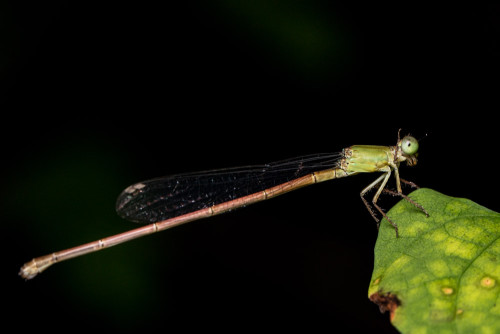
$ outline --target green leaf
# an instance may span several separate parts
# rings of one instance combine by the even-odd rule
[[[396,238],[394,229],[385,219],[381,223],[379,235],[375,248],[375,265],[369,289],[369,298],[380,306],[381,311],[390,310],[392,324],[402,333],[500,333],[500,214],[485,208],[469,200],[450,197],[429,189],[419,189],[408,195],[415,201],[422,205],[430,215],[428,218],[417,208],[405,200],[400,201],[388,212],[388,216],[398,225],[400,238]]]

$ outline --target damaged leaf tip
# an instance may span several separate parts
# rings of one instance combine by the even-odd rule
[[[373,294],[368,297],[374,303],[378,305],[381,313],[385,313],[386,311],[390,311],[390,318],[392,322],[396,309],[401,305],[401,301],[397,297],[395,294],[388,292],[389,293],[384,293],[380,291]]]

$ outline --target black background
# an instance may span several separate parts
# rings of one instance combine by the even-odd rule
[[[374,223],[359,198],[359,191],[376,176],[364,175],[324,183],[230,213],[191,224],[54,266],[30,282],[17,277],[18,267],[32,258],[137,227],[115,216],[114,201],[122,189],[137,181],[175,173],[262,163],[318,152],[335,152],[354,144],[395,145],[399,127],[422,140],[418,166],[400,170],[404,178],[452,196],[466,197],[496,211],[500,209],[495,191],[499,185],[497,177],[500,7],[496,5],[425,5],[335,4],[330,1],[263,1],[157,2],[20,2],[0,4],[2,38],[1,53],[2,169],[1,205],[4,249],[2,272],[7,322],[27,331],[44,328],[57,332],[72,330],[169,331],[177,328],[217,330],[268,329],[341,330],[345,326],[353,330],[392,333],[397,332],[367,297],[377,233]],[[386,209],[395,203],[391,198],[381,201]]]

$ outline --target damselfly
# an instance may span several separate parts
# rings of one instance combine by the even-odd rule
[[[151,233],[158,232],[188,222],[212,216],[268,199],[305,186],[333,179],[364,173],[380,172],[384,173],[360,192],[361,198],[378,225],[379,220],[365,196],[368,191],[379,186],[371,202],[376,209],[395,229],[396,237],[399,236],[397,224],[390,219],[376,202],[382,192],[400,196],[408,201],[428,216],[424,208],[402,193],[401,182],[417,187],[411,182],[405,181],[399,177],[399,164],[405,161],[411,166],[417,163],[418,142],[412,135],[399,139],[399,132],[396,146],[356,145],[346,148],[340,153],[310,155],[268,164],[177,175],[141,182],[127,187],[117,199],[116,208],[118,214],[125,219],[148,225],[82,245],[33,259],[21,268],[20,275],[26,279],[31,279],[51,265],[55,263],[123,243]],[[386,185],[392,173],[395,175],[397,191],[386,190]]]

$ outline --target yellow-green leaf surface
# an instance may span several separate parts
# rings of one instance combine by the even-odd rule
[[[485,208],[467,199],[450,197],[429,189],[420,189],[408,195],[422,206],[431,214],[428,218],[418,209],[406,201],[401,201],[388,212],[388,216],[398,224],[400,237],[396,238],[394,229],[385,219],[381,223],[379,235],[375,248],[375,265],[369,289],[370,299],[379,305],[382,311],[390,310],[392,324],[403,333],[500,333],[500,214]]]

